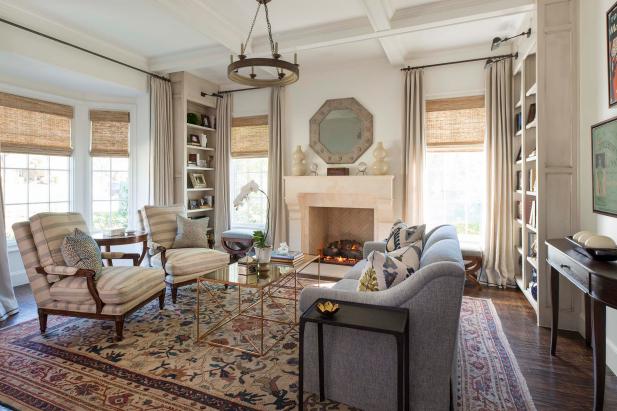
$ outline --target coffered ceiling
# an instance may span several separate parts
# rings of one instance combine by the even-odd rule
[[[452,50],[459,52],[468,48],[470,54],[489,53],[492,36],[516,34],[526,15],[533,10],[534,0],[272,0],[269,4],[273,33],[283,53],[298,52],[300,65],[324,65],[370,58],[382,58],[395,66],[401,66],[419,56]],[[145,69],[164,73],[183,70],[191,71],[219,84],[226,83],[226,66],[231,52],[238,54],[240,44],[245,38],[256,8],[256,0],[0,0],[0,16],[4,18]],[[256,24],[249,52],[253,55],[264,55],[269,53],[262,13]]]

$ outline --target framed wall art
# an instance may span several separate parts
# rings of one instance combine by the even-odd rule
[[[592,167],[593,207],[593,212],[596,213],[617,217],[617,117],[616,117],[591,126]]]

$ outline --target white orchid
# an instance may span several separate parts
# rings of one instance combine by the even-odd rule
[[[240,192],[234,200],[233,205],[237,209],[247,200],[249,195],[254,192],[262,191],[257,183],[253,180],[251,180],[241,188]]]

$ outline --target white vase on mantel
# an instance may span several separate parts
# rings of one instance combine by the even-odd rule
[[[302,176],[306,175],[306,163],[305,154],[302,150],[301,146],[299,144],[294,151],[292,155],[292,174],[295,176]]]
[[[387,152],[384,147],[382,142],[378,142],[373,152],[374,161],[371,165],[371,174],[376,175],[386,175],[389,170],[389,164],[387,160],[386,161],[387,156]]]

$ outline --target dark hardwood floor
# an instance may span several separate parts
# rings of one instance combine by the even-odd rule
[[[537,327],[535,323],[535,313],[518,290],[485,289],[481,291],[468,287],[464,294],[469,296],[492,299],[494,303],[511,347],[517,359],[520,368],[526,380],[535,404],[538,410],[592,410],[593,400],[592,351],[586,347],[584,340],[578,333],[560,331],[556,357],[551,357],[549,352],[550,340],[550,330]],[[1,328],[37,318],[36,306],[29,285],[16,287],[17,298],[20,304],[20,313],[0,323]],[[611,375],[607,377],[605,410],[617,410],[617,377]]]

